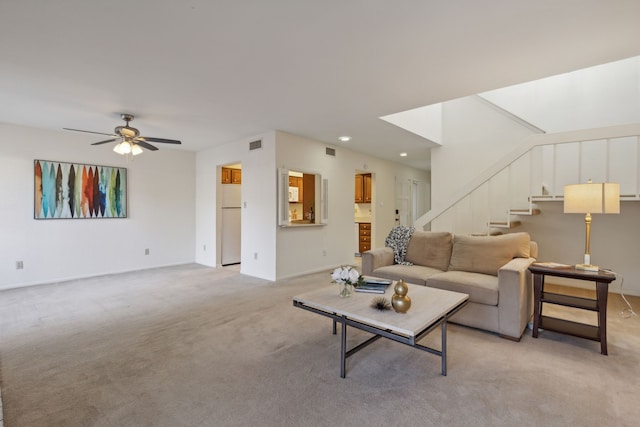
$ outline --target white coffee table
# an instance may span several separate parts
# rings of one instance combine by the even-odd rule
[[[346,378],[346,359],[378,339],[383,337],[423,350],[441,357],[442,375],[446,375],[446,327],[447,319],[463,307],[468,301],[467,294],[408,284],[411,307],[407,313],[396,313],[393,309],[385,311],[376,310],[370,306],[374,298],[384,296],[390,301],[393,294],[393,284],[389,286],[384,295],[377,294],[353,292],[351,296],[344,298],[339,296],[338,284],[320,284],[317,289],[294,297],[292,305],[333,319],[333,334],[337,333],[336,322],[341,323],[341,356],[340,377]],[[374,334],[371,338],[349,350],[346,349],[346,339],[347,325]],[[441,351],[418,344],[419,340],[439,326],[441,326]]]

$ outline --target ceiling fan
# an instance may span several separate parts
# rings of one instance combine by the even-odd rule
[[[117,126],[112,134],[106,133],[83,130],[78,129],[62,128],[66,130],[111,136],[112,138],[90,144],[93,145],[98,145],[120,140],[120,142],[114,147],[114,151],[119,154],[125,155],[130,153],[133,155],[141,154],[143,152],[142,147],[155,152],[159,149],[148,142],[175,144],[181,144],[181,141],[177,140],[161,138],[140,136],[139,130],[128,125],[134,119],[134,115],[130,114],[121,114],[121,118],[127,123],[123,126]]]

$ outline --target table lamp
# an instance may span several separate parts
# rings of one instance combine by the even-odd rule
[[[589,179],[587,184],[582,184],[564,185],[564,213],[580,213],[585,214],[585,223],[586,227],[584,264],[576,264],[575,268],[578,269],[592,271],[598,271],[599,267],[591,264],[590,253],[591,214],[618,214],[620,211],[619,183],[593,183]]]

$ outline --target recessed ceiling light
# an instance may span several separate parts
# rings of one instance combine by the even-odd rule
[[[402,157],[406,157],[408,154],[405,152],[401,152],[403,153],[400,153],[401,158]]]
[[[341,136],[337,138],[342,142],[347,142],[351,140],[353,138],[349,136],[344,135],[346,136]]]

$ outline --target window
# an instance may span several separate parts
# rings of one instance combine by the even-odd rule
[[[278,169],[278,226],[299,226],[322,225],[327,223],[328,215],[326,200],[327,200],[328,183],[326,179],[323,180],[320,174],[301,170]]]

